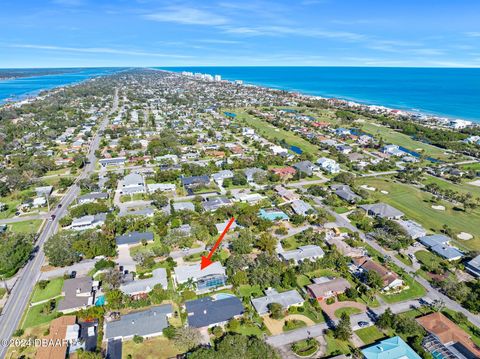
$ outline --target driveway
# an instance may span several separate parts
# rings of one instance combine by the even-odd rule
[[[72,271],[76,271],[79,277],[86,275],[89,271],[93,269],[96,263],[101,258],[93,258],[95,259],[90,259],[79,262],[67,267],[58,268],[43,272],[41,271],[40,280],[47,280],[63,276],[66,273],[71,273]]]
[[[329,305],[324,301],[320,301],[320,305],[323,311],[332,319],[338,319],[335,314],[335,313],[338,309],[345,308],[355,308],[363,312],[365,312],[367,308],[364,304],[352,301],[337,301],[334,303]]]
[[[117,262],[119,266],[123,266],[123,270],[127,270],[130,272],[135,272],[136,268],[136,264],[132,257],[131,258],[130,250],[128,245],[120,245],[122,246],[118,246],[118,257]]]

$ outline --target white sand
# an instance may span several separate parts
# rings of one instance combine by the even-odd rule
[[[438,210],[445,211],[445,207],[442,205],[432,205],[431,207],[436,210]]]
[[[462,232],[458,234],[457,237],[458,238],[462,240],[469,240],[473,238],[474,237],[470,234],[465,232]]]
[[[480,188],[480,180],[475,180],[477,181],[469,182],[468,184],[476,186],[479,186]]]
[[[372,191],[376,191],[376,188],[374,187],[370,187],[367,185],[361,185],[360,187],[367,190]]]
[[[387,194],[390,192],[383,190],[380,192],[383,194]]]

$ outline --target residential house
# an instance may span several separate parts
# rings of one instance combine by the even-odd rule
[[[172,192],[176,191],[176,185],[173,183],[154,183],[152,184],[147,184],[147,188],[149,193],[153,193],[158,191],[161,192]]]
[[[98,200],[105,200],[109,198],[108,193],[104,192],[93,192],[78,197],[77,199],[77,203],[80,204],[90,203],[95,202]]]
[[[107,214],[105,213],[98,213],[100,214],[92,215],[88,215],[81,217],[73,219],[73,220],[70,226],[70,229],[78,231],[89,229],[91,229],[102,226],[104,223],[106,219]]]
[[[208,212],[214,211],[222,207],[227,206],[231,204],[231,202],[228,198],[221,196],[219,197],[209,197],[204,201],[202,203],[202,207],[203,207],[205,211],[210,211]]]
[[[146,193],[146,188],[144,179],[142,175],[135,173],[131,173],[124,177],[124,178],[122,182],[121,191],[122,194],[127,194]]]
[[[207,292],[215,288],[225,286],[227,277],[225,271],[225,267],[222,266],[220,262],[215,262],[202,270],[199,264],[185,265],[181,265],[174,268],[174,279],[177,286],[191,281],[195,284],[197,293]]]
[[[279,176],[282,180],[288,179],[292,177],[296,174],[296,170],[292,167],[288,166],[286,167],[272,168],[271,171],[275,174]]]
[[[262,169],[258,168],[247,168],[243,170],[243,171],[247,179],[247,182],[250,183],[254,183],[256,182],[255,177],[260,176],[266,174],[266,171]]]
[[[405,220],[399,219],[401,220],[396,220],[396,221],[405,231],[412,239],[418,239],[418,238],[426,236],[426,230],[418,223],[412,220]]]
[[[266,197],[258,193],[244,192],[237,192],[233,194],[235,200],[251,204],[255,204],[266,198]]]
[[[163,335],[163,329],[169,326],[168,318],[170,318],[173,314],[173,308],[171,304],[164,304],[166,305],[155,306],[143,311],[136,312],[123,315],[117,320],[105,321],[104,337],[104,341],[115,339],[127,340],[131,339],[136,335],[140,336],[144,338],[149,338]]]
[[[318,170],[318,167],[311,162],[309,161],[302,161],[293,165],[293,166],[296,170],[301,172],[307,175],[308,176],[312,176],[314,171]]]
[[[435,312],[415,319],[429,334],[424,340],[422,344],[425,349],[437,358],[449,358],[467,359],[480,358],[480,347],[472,341],[469,335],[453,322],[440,312]]]
[[[353,258],[352,260],[360,270],[362,272],[366,272],[373,271],[377,273],[381,279],[383,287],[382,288],[383,291],[387,291],[399,288],[403,286],[404,284],[403,280],[395,273],[391,271],[387,268],[376,262],[366,257],[362,257],[358,258]]]
[[[125,164],[126,158],[127,157],[118,157],[114,158],[108,158],[100,159],[99,162],[102,167],[115,166],[122,166]]]
[[[204,297],[196,300],[188,301],[185,304],[187,315],[188,326],[196,328],[207,328],[215,326],[223,326],[231,319],[240,317],[244,312],[244,307],[241,300],[235,296],[222,296],[218,295],[215,299],[211,297]]]
[[[119,288],[123,293],[135,299],[145,298],[148,293],[153,290],[156,285],[160,285],[163,289],[167,289],[168,283],[167,273],[165,268],[157,268],[152,271],[152,276],[144,279],[134,279],[132,273],[129,273],[124,276],[122,283]]]
[[[35,190],[37,197],[46,197],[50,196],[53,191],[53,186],[44,186],[40,187],[36,187]]]
[[[336,184],[338,185],[332,185],[331,188],[334,191],[337,196],[346,201],[349,203],[355,203],[360,200],[361,200],[361,197],[359,196],[351,190],[350,186],[341,184]]]
[[[425,236],[418,238],[418,242],[419,241],[433,252],[449,261],[457,260],[461,259],[464,255],[461,251],[454,247],[449,245],[449,243],[451,240],[450,238],[444,235],[440,234],[435,234],[433,235]]]
[[[480,255],[477,256],[469,261],[465,264],[465,269],[470,273],[476,277],[480,277]]]
[[[297,200],[301,197],[300,196],[294,192],[285,188],[285,187],[278,185],[276,187],[275,185],[275,190],[279,196],[283,198],[284,200],[288,202],[292,201]]]
[[[174,202],[173,205],[173,209],[176,211],[195,211],[195,207],[193,203],[191,202]]]
[[[58,343],[55,345],[39,345],[34,358],[41,359],[65,359],[69,351],[70,343],[73,338],[71,338],[77,329],[76,316],[72,315],[68,315],[66,316],[62,316],[51,321],[48,333],[49,334],[41,339],[53,343]],[[78,339],[78,335],[77,337],[74,339]]]
[[[351,288],[351,284],[347,280],[343,278],[324,278],[317,278],[313,279],[314,283],[306,286],[307,293],[313,298],[317,299],[319,301],[333,297],[343,293],[349,288]]]
[[[304,300],[297,290],[292,290],[284,292],[278,293],[274,288],[270,288],[265,291],[265,296],[257,298],[251,299],[252,304],[259,315],[263,315],[269,313],[269,305],[273,303],[279,303],[285,311],[292,306],[301,306],[304,302]]]
[[[232,171],[228,170],[223,170],[219,172],[212,174],[212,178],[215,183],[219,184],[219,185],[223,183],[224,180],[229,178],[233,178],[234,174]]]
[[[358,206],[366,211],[368,215],[386,219],[399,219],[404,216],[404,213],[389,205],[384,203],[377,203],[375,204],[367,204]]]
[[[326,172],[333,174],[339,173],[340,171],[340,165],[334,160],[329,158],[323,157],[322,157],[318,159],[316,163],[318,164],[320,168]]]
[[[314,208],[308,203],[302,200],[298,199],[291,202],[291,204],[292,210],[296,213],[294,214],[305,216],[309,214],[314,213],[316,212]]]
[[[304,245],[306,246],[301,246],[296,249],[291,250],[287,251],[279,250],[278,254],[281,259],[287,262],[291,260],[297,265],[307,260],[311,261],[315,261],[318,259],[322,258],[325,254],[321,247],[314,245]]]
[[[144,232],[132,231],[134,232],[129,232],[123,235],[117,236],[115,239],[117,247],[118,246],[126,245],[130,246],[139,244],[143,242],[144,241],[148,242],[152,242],[154,239],[154,234],[151,232]]]
[[[362,353],[365,359],[422,359],[419,355],[399,337],[397,336],[391,338],[385,339],[361,350]]]
[[[199,176],[185,177],[181,178],[181,182],[182,184],[186,189],[193,188],[200,186],[208,186],[210,182],[210,180],[209,176],[203,175],[204,176]]]
[[[57,308],[59,312],[65,313],[69,313],[88,308],[94,304],[95,291],[98,289],[98,282],[89,277],[79,277],[65,280],[63,285],[62,294],[63,298],[59,300]]]
[[[286,155],[288,154],[288,150],[280,146],[276,145],[272,146],[270,148],[271,152],[272,150],[273,155]]]

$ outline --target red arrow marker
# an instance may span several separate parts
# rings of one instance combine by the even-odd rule
[[[215,251],[233,223],[235,219],[232,217],[227,224],[225,228],[212,248],[207,257],[203,256],[201,258],[201,270],[202,270],[212,264],[211,258]]]

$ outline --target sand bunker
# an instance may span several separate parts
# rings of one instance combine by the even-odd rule
[[[458,234],[457,237],[458,238],[462,240],[469,240],[473,238],[474,237],[470,234],[465,232],[462,232]]]
[[[390,192],[383,190],[381,190],[381,193],[383,194],[387,194]]]
[[[374,187],[370,187],[367,185],[361,185],[360,187],[367,190],[371,191],[375,191],[377,189]]]
[[[432,205],[431,207],[436,210],[438,210],[445,211],[445,207],[442,205]]]

